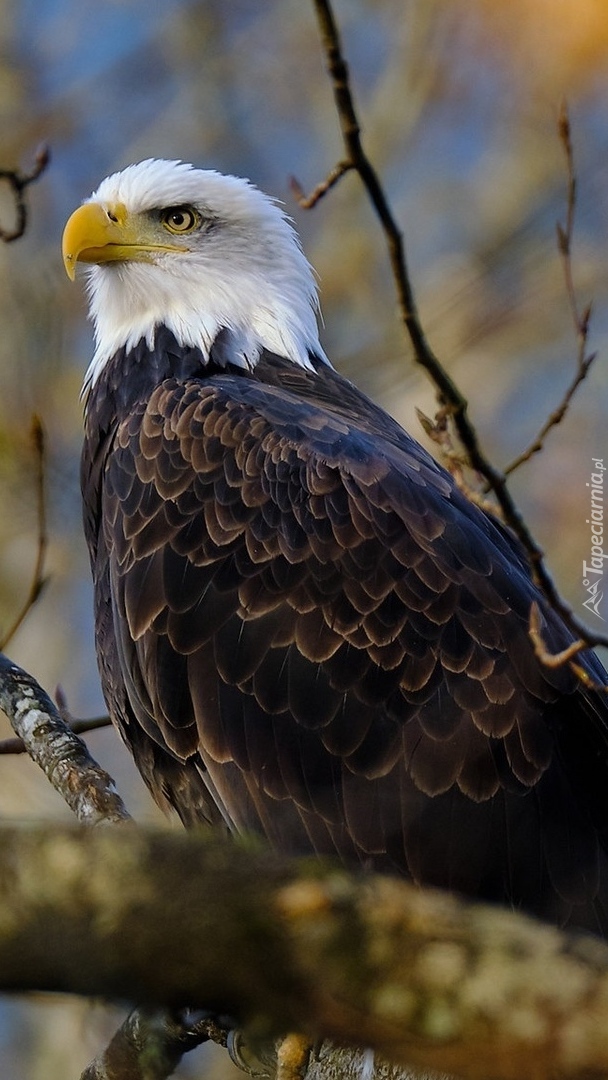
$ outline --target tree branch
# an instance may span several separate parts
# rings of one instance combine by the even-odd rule
[[[47,146],[43,145],[36,152],[33,166],[28,172],[12,169],[0,169],[0,179],[7,182],[14,197],[16,216],[16,223],[13,229],[7,229],[0,226],[0,240],[9,243],[22,237],[27,227],[27,207],[25,199],[25,192],[28,186],[37,180],[47,167],[50,160],[50,153]]]
[[[352,161],[340,161],[336,165],[330,172],[325,179],[318,184],[314,190],[307,195],[295,177],[290,177],[290,188],[294,197],[301,209],[308,210],[314,208],[321,198],[325,196],[342,177],[347,172],[354,168]]]
[[[59,693],[60,707],[68,720],[61,716],[48,695],[30,675],[0,653],[0,705],[8,717],[18,738],[0,743],[0,753],[28,753],[43,770],[48,779],[82,823],[90,825],[122,823],[130,818],[110,776],[96,763],[75,730],[87,731],[111,723],[107,717],[86,721],[73,721],[69,715],[63,695]],[[173,1072],[184,1053],[208,1038],[220,1037],[217,1023],[209,1021],[204,1029],[163,1010],[156,1010],[151,1014],[144,1009],[136,1009],[119,1029],[104,1052],[90,1064],[82,1075],[82,1080],[166,1080]]]
[[[110,776],[94,761],[83,742],[62,719],[50,698],[33,677],[0,653],[0,706],[7,716],[17,736],[21,739],[30,755],[81,822],[88,824],[111,823],[128,820],[129,816]]]
[[[585,379],[592,364],[596,358],[596,353],[587,353],[591,306],[579,311],[572,269],[572,246],[574,234],[577,189],[570,123],[567,107],[564,102],[561,107],[558,122],[558,130],[566,158],[567,182],[566,225],[557,224],[558,247],[562,262],[567,296],[577,341],[577,353],[575,373],[559,404],[550,414],[533,441],[504,470],[507,477],[542,448],[551,429],[561,423],[578,388]]]
[[[485,479],[495,496],[503,518],[516,535],[525,550],[534,580],[551,606],[560,616],[576,638],[582,638],[589,647],[608,644],[608,635],[596,634],[580,620],[559,593],[545,564],[543,550],[535,540],[509,490],[505,474],[493,465],[482,450],[476,431],[468,416],[468,402],[444,369],[428,344],[419,319],[405,257],[404,242],[380,181],[362,146],[359,122],[350,85],[348,70],[330,0],[313,0],[333,91],[347,158],[339,167],[341,176],[348,166],[357,171],[381,223],[385,236],[403,323],[412,344],[416,361],[427,371],[436,387],[441,407],[449,410],[459,438],[467,454],[470,466]]]
[[[93,830],[52,826],[0,830],[0,980],[3,989],[57,991],[134,1000],[176,1009],[198,1000],[236,1016],[254,1040],[272,1039],[290,1029],[355,1046],[367,1046],[386,1059],[418,1068],[443,1070],[474,1080],[520,1080],[521,1076],[590,1079],[608,1071],[608,947],[586,935],[563,934],[526,917],[378,876],[355,876],[312,860],[288,861],[214,837],[206,829],[180,835],[141,829]]]

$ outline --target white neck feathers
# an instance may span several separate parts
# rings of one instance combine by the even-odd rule
[[[91,389],[107,362],[122,348],[130,349],[143,339],[153,348],[157,327],[166,326],[181,345],[200,349],[205,360],[222,330],[222,354],[227,362],[253,369],[263,349],[274,352],[303,367],[310,367],[310,353],[327,362],[318,338],[316,286],[313,273],[290,223],[275,202],[244,180],[201,171],[175,162],[143,162],[105,180],[90,201],[107,206],[121,201],[133,215],[164,206],[194,204],[211,225],[188,238],[188,250],[155,253],[154,262],[124,261],[87,266],[90,316],[94,324],[96,349],[85,379],[85,390]]]

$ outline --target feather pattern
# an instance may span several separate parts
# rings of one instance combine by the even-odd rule
[[[540,604],[548,647],[560,649],[570,638],[557,617],[543,605],[509,532],[464,499],[447,474],[393,421],[322,361],[306,370],[266,351],[253,371],[208,367],[193,348],[175,376],[171,359],[181,348],[170,331],[160,328],[153,343],[119,351],[89,394],[82,473],[86,524],[94,575],[100,664],[108,705],[157,801],[175,807],[185,821],[210,820],[262,832],[279,850],[339,854],[343,859],[519,906],[540,915],[606,932],[608,794],[604,783],[608,743],[605,700],[581,688],[568,669],[542,669],[533,654],[526,627],[532,600]],[[598,682],[606,678],[594,655],[580,661]],[[130,393],[132,367],[149,374]]]
[[[172,162],[146,161],[108,178],[65,227],[64,258],[71,277],[77,260],[86,263],[97,350],[85,379],[84,520],[94,578],[97,646],[103,688],[111,714],[155,799],[190,826],[204,820],[229,830],[256,830],[282,852],[316,852],[525,909],[547,919],[608,934],[608,700],[576,680],[570,669],[540,666],[527,633],[531,603],[539,605],[547,648],[559,652],[572,637],[536,590],[521,551],[510,532],[465,499],[450,477],[391,418],[332,370],[318,340],[315,280],[290,223],[276,204],[246,181]],[[592,680],[605,686],[608,679],[596,656],[588,651],[577,658]]]

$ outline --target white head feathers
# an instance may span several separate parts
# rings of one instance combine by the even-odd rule
[[[182,345],[199,347],[205,357],[222,329],[223,355],[233,363],[252,368],[265,348],[305,367],[310,367],[309,352],[326,359],[319,343],[317,323],[317,294],[314,276],[290,221],[276,203],[246,180],[196,168],[181,162],[149,159],[104,179],[87,203],[100,205],[113,223],[117,206],[124,215],[133,249],[147,257],[86,258],[90,312],[95,328],[96,350],[84,386],[91,387],[107,362],[121,347],[132,347],[144,337],[152,347],[157,326],[165,325]],[[185,235],[173,236],[169,246],[161,212],[173,208],[195,210],[198,224]]]

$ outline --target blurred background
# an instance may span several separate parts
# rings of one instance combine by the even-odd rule
[[[26,237],[0,249],[0,631],[7,630],[27,594],[37,553],[36,466],[29,433],[32,413],[40,415],[47,435],[46,474],[50,541],[44,593],[6,650],[51,692],[61,683],[74,716],[103,712],[94,656],[89,570],[81,531],[78,475],[82,417],[78,391],[92,351],[82,289],[67,282],[58,253],[62,227],[69,213],[109,173],[145,156],[175,157],[247,177],[287,204],[320,280],[326,350],[338,368],[389,409],[424,442],[414,407],[434,415],[436,399],[423,373],[416,370],[399,323],[383,238],[354,173],[308,214],[294,206],[289,175],[311,189],[343,154],[311,1],[287,0],[0,0],[0,168],[29,167],[41,140],[51,146],[52,165],[28,192],[30,212]],[[411,270],[423,322],[434,349],[468,398],[484,447],[500,467],[527,445],[564,393],[576,366],[576,342],[556,240],[556,222],[565,220],[567,173],[556,126],[560,103],[567,98],[571,115],[579,193],[573,266],[581,306],[594,302],[590,347],[600,354],[562,425],[550,435],[544,450],[513,476],[513,490],[546,553],[559,585],[582,616],[582,560],[590,553],[586,521],[591,457],[608,457],[608,153],[608,11],[605,0],[335,0],[366,142],[405,233]],[[106,1042],[124,1011],[62,998],[0,998],[0,1074],[13,1080],[71,1080]],[[0,814],[9,819],[69,819],[69,812],[28,759],[3,756],[0,760]],[[90,750],[114,775],[130,809],[142,821],[158,817],[112,730],[89,735]],[[183,1063],[181,1078],[201,1076],[210,1064],[202,1050]],[[1,197],[0,220],[10,227],[11,203]]]

